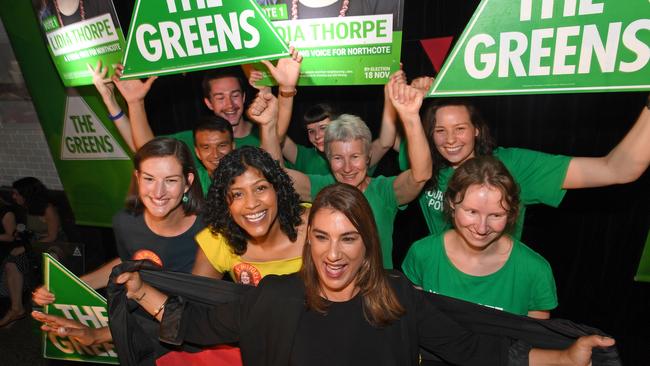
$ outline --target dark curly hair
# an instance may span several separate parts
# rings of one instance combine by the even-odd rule
[[[257,147],[246,146],[233,150],[222,159],[214,173],[213,180],[208,192],[205,214],[206,223],[214,235],[219,234],[223,235],[234,252],[239,255],[244,254],[247,248],[247,242],[250,238],[247,232],[237,225],[230,214],[228,196],[230,187],[236,178],[244,173],[249,167],[259,170],[265,178],[273,187],[277,195],[278,217],[281,230],[286,234],[291,241],[297,241],[297,228],[302,222],[301,216],[305,209],[300,204],[300,199],[293,186],[293,182],[288,175],[268,153]]]
[[[43,216],[47,207],[50,202],[48,195],[48,190],[44,184],[38,179],[34,177],[25,177],[12,182],[12,188],[16,190],[25,200],[24,205],[29,215]]]
[[[477,109],[470,100],[461,98],[440,98],[428,105],[424,113],[423,126],[428,141],[432,159],[433,167],[431,179],[425,185],[424,190],[437,189],[439,173],[442,169],[449,166],[448,162],[440,153],[437,148],[433,139],[434,130],[436,125],[436,113],[440,108],[450,106],[462,106],[466,108],[469,114],[471,124],[480,132],[475,140],[474,155],[477,156],[491,155],[496,145],[491,135],[487,124]]]

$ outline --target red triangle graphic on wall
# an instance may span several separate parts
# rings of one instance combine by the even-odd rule
[[[442,37],[426,39],[419,40],[422,46],[432,63],[436,72],[439,72],[448,53],[453,37],[449,36],[447,37]]]

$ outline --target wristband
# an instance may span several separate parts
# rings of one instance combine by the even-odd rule
[[[159,315],[162,310],[164,310],[165,306],[167,302],[167,300],[162,303],[162,304],[153,315],[154,319],[155,318]]]
[[[297,89],[294,88],[292,91],[287,91],[279,90],[279,92],[280,96],[285,97],[294,97],[297,93]]]
[[[114,115],[112,115],[109,113],[108,117],[111,121],[115,121],[119,119],[124,116],[124,112],[121,110],[119,110],[121,111]]]

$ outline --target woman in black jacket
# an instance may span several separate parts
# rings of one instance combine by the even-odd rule
[[[423,293],[413,288],[403,276],[382,270],[381,253],[376,226],[368,202],[356,188],[341,183],[324,189],[314,201],[308,222],[308,239],[304,247],[303,266],[299,274],[286,276],[267,276],[256,289],[251,290],[235,302],[209,307],[188,302],[180,297],[168,297],[142,281],[137,271],[124,273],[117,278],[117,282],[126,284],[127,295],[161,322],[160,339],[171,344],[191,343],[205,345],[239,341],[245,365],[316,365],[347,364],[418,365],[418,346],[422,346],[450,363],[462,365],[495,365],[518,364],[529,364],[589,365],[592,347],[613,345],[613,339],[595,336],[583,337],[566,350],[546,350],[534,349],[529,352],[517,352],[518,345],[507,338],[475,334],[459,325],[426,300]]]

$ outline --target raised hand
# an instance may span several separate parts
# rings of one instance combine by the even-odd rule
[[[102,66],[101,60],[98,60],[96,67],[93,68],[90,64],[86,64],[88,70],[93,73],[93,83],[100,94],[105,103],[115,101],[114,90],[114,85],[111,79],[106,77],[108,72],[108,68],[106,66]]]
[[[157,76],[152,76],[144,81],[137,79],[122,80],[121,77],[123,69],[123,65],[117,65],[115,74],[113,75],[112,80],[124,98],[128,103],[140,102],[143,101],[150,89],[153,83],[157,78]]]
[[[262,126],[277,122],[278,116],[278,103],[277,98],[270,93],[258,93],[258,94],[249,107],[247,111],[247,117],[254,122]]]
[[[254,88],[263,93],[268,93],[272,92],[270,87],[261,85],[257,85],[257,82],[261,80],[263,78],[263,74],[261,71],[250,68],[250,74],[248,80],[250,85]]]
[[[391,79],[388,84],[388,91],[390,100],[403,121],[408,118],[417,117],[419,120],[419,111],[423,101],[425,93],[423,90],[413,87],[396,79]]]
[[[413,79],[410,85],[415,88],[419,89],[427,93],[431,87],[434,81],[434,78],[429,76],[423,76]]]
[[[268,69],[271,74],[277,82],[281,89],[288,89],[285,91],[292,91],[296,87],[300,72],[300,66],[303,58],[300,54],[294,47],[290,47],[291,57],[280,59],[275,66],[269,60],[263,60],[262,62]]]

